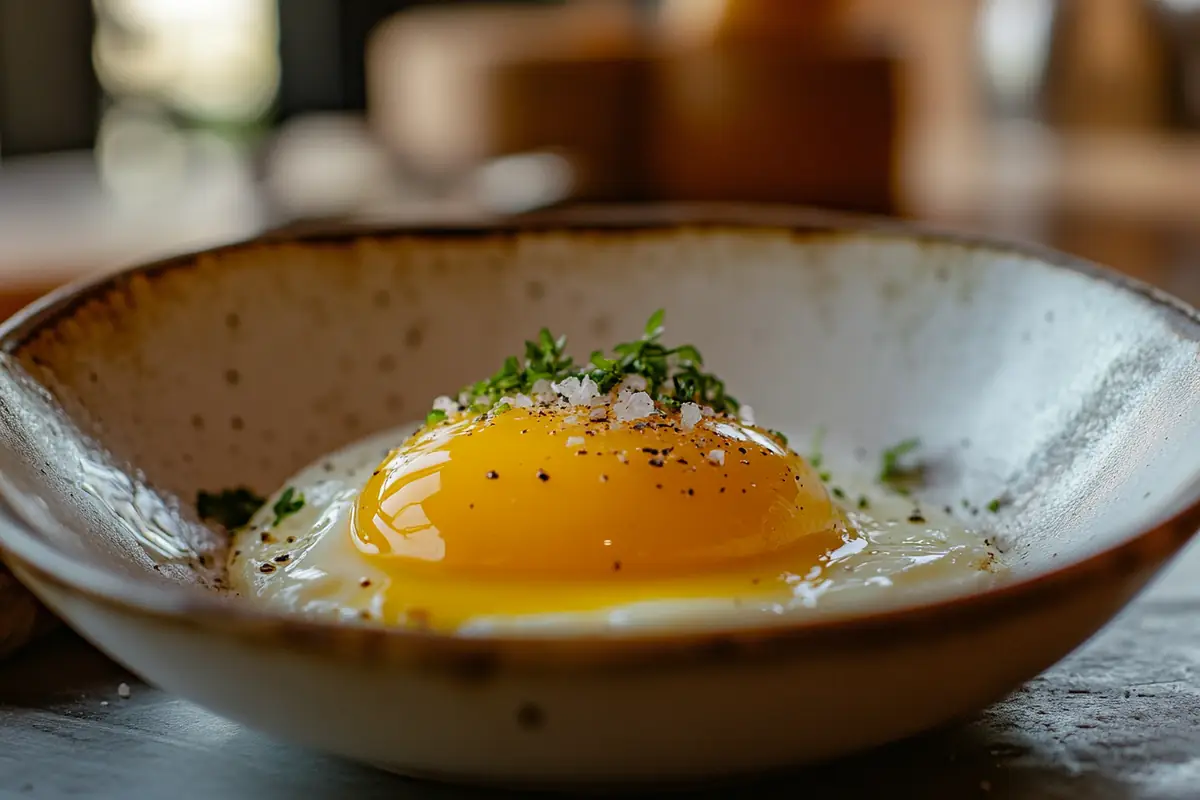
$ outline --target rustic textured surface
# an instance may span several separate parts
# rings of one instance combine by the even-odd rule
[[[1118,800],[1190,800],[1200,796],[1200,547],[1194,547],[1158,584],[1097,638],[1055,668],[962,727],[816,769],[737,784],[738,796],[794,798],[801,789],[813,796]],[[58,634],[0,667],[0,797],[173,797],[178,800],[218,797],[293,798],[469,798],[489,796],[487,792],[409,781],[269,740],[141,683],[72,636]],[[684,794],[673,797],[727,796],[731,786],[698,795]],[[119,696],[122,681],[131,687],[128,699]]]

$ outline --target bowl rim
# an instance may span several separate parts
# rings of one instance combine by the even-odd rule
[[[550,668],[568,663],[606,668],[652,666],[683,657],[691,662],[811,653],[813,648],[854,649],[940,637],[956,625],[977,626],[1052,603],[1120,575],[1153,573],[1200,529],[1200,485],[1191,486],[1170,515],[1155,524],[1130,526],[1112,546],[1079,560],[972,592],[879,610],[715,630],[657,631],[626,636],[595,634],[555,637],[459,636],[365,624],[349,624],[262,610],[215,592],[163,581],[129,580],[84,559],[66,555],[34,534],[47,534],[47,525],[9,480],[0,475],[0,556],[36,589],[46,583],[59,592],[146,620],[218,631],[305,652],[377,662],[398,660],[452,669],[469,678],[485,677],[502,665]],[[879,237],[959,246],[1034,260],[1049,268],[1077,273],[1137,296],[1164,313],[1185,338],[1200,344],[1200,312],[1174,296],[1121,273],[1043,246],[903,221],[790,206],[710,203],[577,206],[510,217],[390,224],[333,221],[278,228],[245,240],[151,261],[64,285],[0,323],[0,352],[8,355],[82,304],[122,285],[135,276],[152,276],[265,244],[347,244],[369,238],[491,238],[532,233],[624,233],[714,229],[786,233],[795,236]]]

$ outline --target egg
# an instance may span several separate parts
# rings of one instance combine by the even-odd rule
[[[914,510],[912,500],[877,485],[849,493],[788,446],[786,436],[755,425],[753,411],[730,396],[693,346],[667,347],[661,343],[663,313],[652,314],[640,339],[616,345],[611,357],[598,352],[579,368],[565,351],[566,339],[543,330],[493,376],[435,401],[424,423],[388,431],[343,449],[296,474],[239,527],[254,496],[245,488],[199,497],[199,513],[226,511],[226,526],[236,528],[228,565],[233,590],[265,606],[299,614],[464,635],[519,633],[548,635],[754,625],[883,604],[897,605],[992,580],[1003,571],[987,539],[951,518]],[[893,470],[905,447],[886,454],[885,473]]]
[[[280,520],[275,509],[286,496],[278,492],[235,538],[229,570],[236,589],[264,604],[293,612],[455,633],[598,631],[762,623],[881,602],[905,602],[928,592],[988,580],[1001,570],[985,539],[944,514],[914,513],[912,501],[873,486],[871,499],[837,488],[854,503],[840,503],[812,466],[771,434],[736,418],[710,417],[685,421],[681,411],[614,423],[611,412],[565,406],[515,408],[496,414],[461,414],[407,436],[412,426],[349,447],[296,474],[286,485],[304,506]]]

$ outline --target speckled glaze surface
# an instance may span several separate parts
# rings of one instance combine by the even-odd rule
[[[9,503],[0,542],[12,570],[81,633],[154,683],[260,729],[395,770],[462,780],[553,784],[694,779],[826,758],[946,723],[997,698],[1065,655],[1113,616],[1200,525],[1200,321],[1180,303],[1066,256],[800,211],[759,208],[640,209],[562,213],[481,227],[323,232],[266,239],[152,265],[56,294],[0,330],[0,490]],[[1015,577],[1000,588],[919,606],[773,628],[633,639],[462,639],[278,618],[221,593],[224,542],[195,519],[196,490],[244,483],[266,494],[302,464],[353,439],[421,415],[430,398],[487,372],[542,324],[569,334],[578,353],[607,345],[658,307],[668,308],[672,336],[695,343],[764,422],[799,437],[823,426],[833,469],[862,472],[880,449],[917,435],[929,461],[928,503],[1009,501],[992,522]]]

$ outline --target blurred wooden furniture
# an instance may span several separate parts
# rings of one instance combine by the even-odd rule
[[[554,150],[563,154],[576,170],[573,199],[690,201],[713,199],[800,203],[882,213],[896,211],[902,94],[897,76],[899,57],[881,45],[858,42],[840,22],[841,0],[741,0],[729,3],[703,34],[674,35],[671,28],[641,28],[614,3],[592,2],[519,10],[447,8],[400,14],[380,29],[371,48],[369,113],[377,130],[414,173],[453,178],[487,160],[524,151]]]

